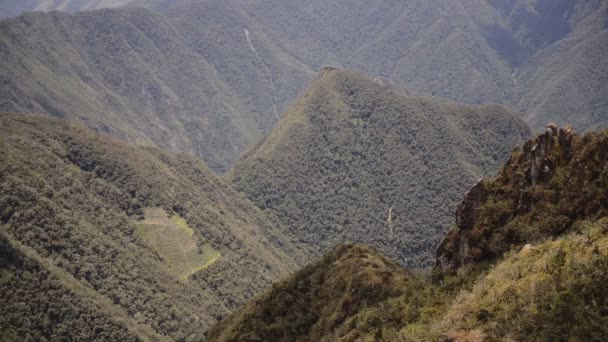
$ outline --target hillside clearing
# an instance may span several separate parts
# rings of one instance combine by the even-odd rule
[[[168,217],[165,211],[161,208],[149,208],[144,210],[145,214],[145,219],[138,224],[137,233],[141,237],[161,256],[165,263],[175,276],[184,281],[191,275],[201,271],[213,264],[219,259],[221,254],[208,245],[199,245],[198,241],[191,227],[189,227],[185,220],[177,215]]]

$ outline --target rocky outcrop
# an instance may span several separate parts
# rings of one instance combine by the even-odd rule
[[[556,145],[555,137],[559,135],[557,127],[554,123],[547,126],[545,133],[533,140],[528,141],[523,147],[523,154],[527,157],[530,164],[529,181],[533,186],[539,181],[544,181],[550,178],[553,170],[555,166],[554,162],[550,156]]]
[[[464,200],[458,206],[456,212],[456,224],[460,230],[470,230],[474,225],[477,219],[481,205],[485,202],[487,195],[484,185],[483,179],[479,179],[477,183],[467,192],[465,194]]]
[[[573,220],[583,217],[592,217],[608,213],[608,194],[604,190],[608,182],[608,131],[578,135],[569,127],[560,129],[554,124],[549,124],[543,134],[514,149],[511,157],[495,179],[491,181],[480,180],[465,195],[455,214],[455,225],[438,247],[435,270],[441,274],[452,273],[464,266],[485,260],[495,259],[515,245],[522,246],[536,239],[560,234],[569,229]]]
[[[464,199],[457,207],[455,215],[456,226],[443,241],[439,249],[451,253],[439,253],[437,259],[437,266],[442,270],[446,270],[455,269],[470,261],[471,257],[471,247],[469,243],[470,239],[471,230],[474,226],[479,216],[481,207],[487,198],[487,193],[484,184],[483,179],[479,179],[477,183],[465,194]]]

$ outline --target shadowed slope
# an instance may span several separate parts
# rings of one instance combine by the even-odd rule
[[[146,9],[121,9],[82,12],[72,15],[58,12],[46,13],[29,13],[0,23],[0,57],[3,62],[0,67],[0,95],[0,111],[12,111],[46,113],[56,117],[79,120],[88,126],[127,140],[149,145],[154,143],[163,147],[192,153],[202,157],[212,169],[222,171],[249,144],[260,137],[260,130],[251,112],[259,109],[246,103],[239,94],[230,86],[209,61],[186,45],[181,36],[164,16]]]

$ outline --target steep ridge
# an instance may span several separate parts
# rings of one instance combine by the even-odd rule
[[[5,336],[30,336],[78,336],[112,340],[126,338],[145,339],[146,335],[176,340],[191,339],[198,340],[209,325],[270,284],[293,271],[306,254],[291,245],[290,238],[278,225],[230,188],[199,160],[184,154],[174,155],[161,149],[136,147],[96,133],[77,124],[37,115],[1,114],[0,119],[0,227],[3,245],[0,278],[0,302],[10,304],[0,319],[0,335]],[[181,259],[172,257],[173,246],[153,248],[142,223],[154,223],[163,219],[161,214],[166,215],[193,238],[185,240],[191,249],[195,243],[199,251],[180,251],[200,260],[188,260],[186,265],[177,264]],[[40,298],[37,305],[23,305],[23,298]],[[67,298],[74,298],[74,304],[66,306]],[[70,297],[51,295],[55,291]],[[175,240],[182,235],[171,234]],[[40,291],[49,295],[40,297]]]
[[[526,121],[535,127],[541,127],[549,121],[553,121],[560,125],[570,124],[581,130],[603,128],[607,126],[608,119],[605,114],[608,101],[604,95],[607,91],[608,67],[604,61],[608,59],[608,1],[585,2],[578,1],[576,6],[581,8],[579,17],[573,17],[572,31],[568,36],[543,50],[536,55],[518,72],[516,79],[519,89],[517,108],[526,108]]]
[[[400,86],[415,89],[419,94],[440,96],[471,103],[508,103],[511,98],[511,68],[484,38],[483,27],[499,20],[492,7],[483,2],[476,1],[474,5],[466,1],[400,1],[396,0],[384,1],[304,1],[274,1],[243,2],[243,8],[260,22],[269,27],[268,33],[278,45],[317,69],[323,65],[330,64],[388,78]]]
[[[559,236],[576,228],[575,223],[582,220],[595,220],[608,215],[608,174],[606,166],[608,162],[608,136],[605,132],[591,133],[581,136],[573,132],[571,128],[558,129],[553,125],[548,127],[545,133],[514,151],[511,157],[496,178],[490,181],[480,181],[467,194],[456,212],[456,225],[439,247],[437,268],[443,272],[449,272],[472,263],[478,263],[483,260],[494,260],[515,247],[520,247],[527,243],[535,243],[551,237]]]
[[[337,244],[347,241],[369,243],[403,264],[414,267],[430,267],[434,248],[449,226],[451,214],[461,194],[477,179],[494,171],[515,145],[529,136],[528,127],[512,113],[498,106],[468,106],[434,98],[405,96],[354,72],[327,67],[285,114],[271,134],[248,152],[229,172],[228,176],[238,191],[242,191],[259,207],[275,216],[304,244],[322,254]]]
[[[212,329],[207,336],[213,341],[300,341],[304,340],[317,341],[338,339],[342,330],[348,329],[348,318],[358,312],[388,299],[398,297],[406,287],[414,287],[420,282],[416,277],[381,255],[374,249],[364,245],[342,245],[326,255],[320,260],[306,267],[247,304],[246,309],[242,310]]]
[[[608,277],[608,214],[606,210],[608,147],[608,131],[579,135],[569,130],[551,126],[546,133],[517,148],[495,179],[480,182],[465,197],[457,211],[455,231],[450,232],[438,250],[436,276],[433,281],[427,274],[412,273],[387,260],[372,248],[360,245],[343,245],[248,303],[227,319],[214,326],[207,335],[210,341],[264,340],[283,341],[454,341],[547,340],[602,341],[608,333],[608,298],[605,294]],[[487,246],[504,246],[499,255],[469,253],[465,263],[461,250],[482,249]],[[464,230],[464,226],[487,227],[483,234]],[[475,243],[477,234],[488,237],[487,242]],[[499,205],[506,199],[516,198],[520,199],[506,206]],[[505,233],[505,227],[517,227],[515,234]]]
[[[525,118],[535,128],[540,129],[553,120],[561,125],[571,124],[582,130],[605,125],[604,81],[606,77],[604,35],[606,30],[608,0],[559,0],[473,1],[469,0],[393,1],[281,1],[244,1],[243,6],[247,12],[269,28],[266,33],[284,50],[317,68],[326,64],[338,65],[387,78],[399,86],[412,89],[419,94],[440,96],[467,103],[497,103],[507,105],[527,114]]]
[[[266,133],[272,129],[278,120],[278,115],[284,112],[298,93],[315,75],[315,71],[300,61],[298,57],[285,52],[266,33],[266,26],[250,17],[238,2],[218,0],[208,0],[191,3],[180,4],[168,8],[162,12],[175,29],[180,33],[185,44],[209,61],[228,84],[242,97],[248,111],[247,113],[257,124],[259,132]]]

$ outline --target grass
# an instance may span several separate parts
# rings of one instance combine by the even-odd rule
[[[168,217],[165,211],[161,208],[148,208],[144,210],[145,219],[137,224],[137,233],[141,237],[161,256],[167,266],[178,279],[185,281],[192,275],[203,270],[218,261],[222,255],[207,244],[200,244],[192,228],[187,224],[186,220],[178,215]]]
[[[437,327],[438,331],[452,330],[457,333],[476,330],[489,340],[504,338],[515,340],[567,340],[571,338],[591,341],[606,333],[606,324],[608,319],[603,311],[608,303],[605,298],[605,272],[608,265],[608,219],[595,222],[584,221],[578,224],[581,231],[536,245],[528,245],[518,251],[511,252],[484,277],[475,284],[472,290],[461,293],[452,304],[441,322]]]

